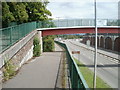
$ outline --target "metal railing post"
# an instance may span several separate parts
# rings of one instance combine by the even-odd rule
[[[12,43],[12,26],[10,29],[10,46]]]
[[[21,31],[20,26],[22,25],[19,25],[18,34],[18,39],[20,39],[20,29]]]

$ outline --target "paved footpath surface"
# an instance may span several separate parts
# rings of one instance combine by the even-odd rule
[[[27,64],[23,65],[23,66],[18,74],[12,79],[11,79],[5,83],[3,84],[3,88],[54,88],[55,86],[57,74],[61,56],[61,52],[58,52],[63,50],[58,46],[55,44],[55,52],[46,52],[42,54],[42,56],[36,58]]]

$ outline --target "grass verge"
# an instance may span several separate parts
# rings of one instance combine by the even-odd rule
[[[94,73],[90,70],[89,69],[88,67],[87,67],[79,61],[78,60],[74,58],[74,59],[80,70],[80,72],[81,72],[89,87],[89,88],[93,88],[93,77]],[[96,81],[96,88],[112,88],[100,78],[97,76]]]

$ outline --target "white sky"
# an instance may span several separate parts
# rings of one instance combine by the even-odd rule
[[[64,18],[80,18],[78,19],[83,18],[94,18],[94,0],[58,0],[60,1],[56,0],[49,0],[50,2],[47,7],[52,13],[52,18],[57,18],[55,17]],[[103,19],[117,19],[118,17],[118,3],[120,0],[97,0],[97,17]]]

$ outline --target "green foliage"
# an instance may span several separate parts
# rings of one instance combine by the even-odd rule
[[[10,59],[9,61],[5,61],[5,64],[3,72],[4,77],[4,81],[8,80],[14,76],[15,74],[15,67]]]
[[[48,35],[50,36],[45,36],[43,37],[43,41],[46,39],[50,39],[54,40],[56,37],[56,35]]]
[[[15,18],[15,21],[19,23],[27,22],[28,20],[28,14],[27,13],[25,4],[20,2],[8,2],[8,5],[11,7],[9,8],[10,10],[13,14]]]
[[[48,20],[48,16],[51,16],[52,15],[50,11],[46,9],[47,3],[48,2],[29,2],[25,5],[27,6],[26,9],[28,13],[29,17],[29,21],[39,21]]]
[[[39,38],[35,37],[33,41],[33,45],[38,45],[40,41],[39,42]]]
[[[90,70],[89,69],[88,67],[87,67],[79,61],[78,60],[74,58],[75,61],[78,66],[79,69],[87,83],[89,87],[89,88],[93,88],[93,77],[94,73]],[[111,88],[108,84],[104,82],[101,78],[97,76],[96,81],[97,81],[96,84],[96,88]]]
[[[23,23],[35,21],[40,21],[49,20],[48,16],[51,16],[52,15],[50,11],[46,8],[48,3],[49,3],[48,0],[44,0],[42,1],[38,0],[38,2],[2,2],[2,22],[4,27],[6,27],[12,22],[17,22],[18,24]]]
[[[54,37],[52,36],[47,36],[43,38],[43,51],[46,52],[50,52],[54,51]]]
[[[9,5],[5,2],[2,2],[2,23],[3,27],[7,27],[8,26],[8,22],[9,23],[15,20],[15,19],[13,15],[10,11],[9,9]]]
[[[52,39],[46,39],[46,41],[45,39],[43,43],[44,45],[43,49],[44,51],[45,52],[50,52],[54,50],[54,43]]]
[[[57,37],[67,39],[78,39],[83,37],[80,35],[57,35]]]
[[[40,45],[36,45],[33,49],[34,49],[33,54],[34,57],[40,56]]]
[[[34,48],[33,49],[33,55],[34,57],[39,56],[40,56],[40,50],[41,48],[39,43],[41,42],[39,40],[36,36],[33,41]]]

